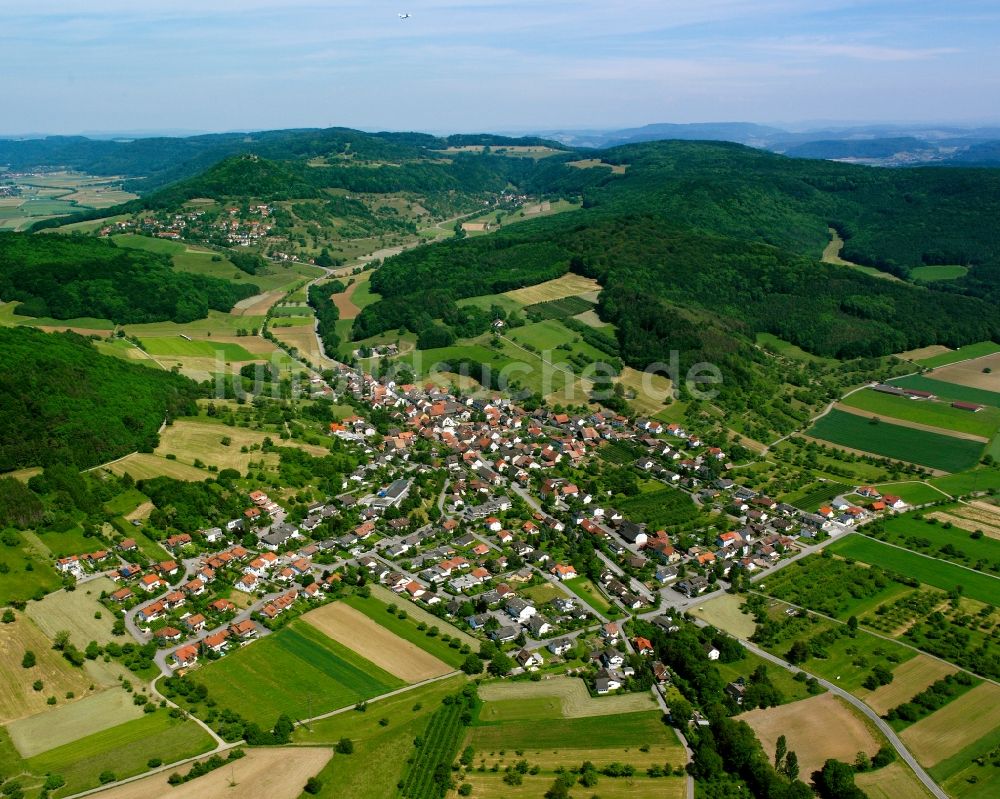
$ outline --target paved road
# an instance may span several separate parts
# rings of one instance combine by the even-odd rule
[[[949,799],[949,797],[923,769],[898,737],[893,729],[874,711],[862,701],[833,683],[814,675],[808,676],[814,676],[821,685],[856,708],[872,721],[893,747],[904,762],[908,764],[918,778],[933,795],[939,799]],[[793,673],[803,670],[787,662],[744,640],[739,640],[747,649],[760,657]]]

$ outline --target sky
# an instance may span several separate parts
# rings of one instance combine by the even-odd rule
[[[770,124],[889,122],[996,123],[1000,118],[1000,4],[994,0],[856,0],[290,0],[283,4],[259,0],[0,0],[0,133],[166,130],[211,131],[340,126],[372,130],[447,132],[622,128],[657,122],[748,121]]]

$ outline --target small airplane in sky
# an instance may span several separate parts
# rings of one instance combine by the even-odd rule
[[[399,20],[404,20],[409,19],[411,15],[408,13],[401,13],[397,16],[401,19]]]

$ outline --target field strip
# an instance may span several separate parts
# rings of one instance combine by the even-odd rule
[[[747,722],[753,729],[766,752],[773,752],[779,735],[787,736],[788,749],[796,751],[803,773],[809,774],[820,768],[828,758],[835,758],[850,763],[860,750],[871,756],[879,749],[879,742],[871,732],[866,722],[849,704],[830,692],[788,704],[762,710],[757,709],[742,713],[736,719]],[[837,734],[829,734],[835,729]]]
[[[353,650],[362,657],[408,683],[420,682],[452,671],[451,667],[411,642],[399,637],[361,612],[342,602],[335,602],[313,610],[303,616],[304,620],[324,634]]]
[[[922,764],[932,766],[958,752],[966,746],[1000,726],[1000,688],[990,683],[983,683],[902,731],[900,737]]]
[[[422,621],[429,625],[437,625],[442,633],[447,633],[460,642],[478,650],[480,641],[446,621],[435,616],[418,605],[407,600],[381,585],[373,584],[370,589],[373,596],[388,604],[394,603],[407,610],[410,617],[418,622]]]
[[[971,532],[982,531],[987,537],[1000,540],[1000,527],[995,526],[966,517],[941,511],[936,511],[928,514],[928,518],[936,519],[942,522],[949,523],[958,528]]]
[[[647,711],[656,708],[649,693],[633,693],[597,698],[591,697],[582,680],[578,678],[559,676],[537,682],[508,682],[486,683],[480,686],[479,695],[486,702],[524,701],[541,698],[551,698],[559,700],[563,718],[579,718]]]
[[[134,703],[131,695],[116,687],[32,716],[11,722],[6,726],[15,747],[25,759],[142,716],[142,708]]]
[[[933,476],[948,476],[950,473],[946,471],[932,468],[922,464],[919,464],[896,457],[884,456],[854,447],[851,447],[803,433],[796,434],[794,433],[790,435],[797,435],[805,441],[823,445],[841,451],[865,457],[873,457],[884,458],[890,461],[909,465],[924,469]]]
[[[840,411],[870,419],[875,416],[887,423],[918,430],[983,443],[989,443],[990,439],[982,436],[961,432],[946,428],[942,428],[876,413],[839,402],[833,407]]]
[[[256,748],[247,750],[245,756],[192,781],[176,786],[169,786],[167,768],[151,776],[147,776],[107,789],[88,792],[103,799],[147,799],[154,796],[169,796],[173,799],[221,799],[238,795],[242,799],[297,799],[301,794],[303,784],[326,765],[333,753],[331,749],[322,747],[283,747],[269,749]],[[190,761],[206,759],[201,756]]]
[[[925,655],[918,655],[892,669],[893,683],[882,686],[865,696],[863,700],[882,716],[893,708],[908,701],[937,680],[958,671],[957,667],[933,659]]]

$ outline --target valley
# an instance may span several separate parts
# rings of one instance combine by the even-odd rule
[[[663,142],[592,152],[498,137],[417,140],[334,130],[281,133],[173,181],[0,238],[0,331],[7,355],[0,379],[11,406],[2,424],[0,677],[11,695],[0,708],[0,778],[29,797],[138,796],[145,790],[214,797],[243,782],[272,796],[524,797],[597,791],[602,796],[813,796],[829,768],[842,768],[867,796],[987,798],[996,786],[1000,503],[998,338],[989,191],[951,186],[946,172],[918,176],[784,158],[719,143]],[[923,263],[942,240],[934,191],[945,184],[957,194],[967,267]],[[927,207],[900,211],[881,195],[919,191]],[[822,187],[847,176],[855,183],[846,198]],[[708,363],[722,382],[698,381]]]

